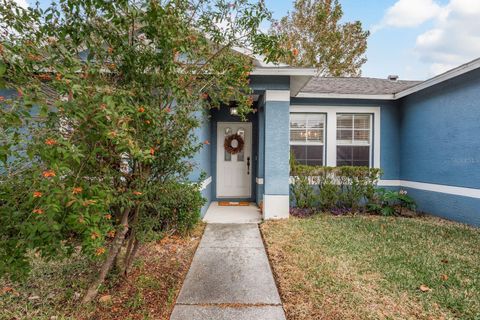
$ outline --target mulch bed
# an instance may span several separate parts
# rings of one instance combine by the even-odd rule
[[[204,229],[203,225],[195,230],[190,236],[182,238],[177,236],[172,236],[155,243],[150,243],[139,250],[137,261],[127,279],[115,280],[116,285],[106,290],[99,295],[95,307],[89,311],[78,312],[75,318],[81,319],[98,320],[129,319],[169,319],[171,313],[177,297],[189,268],[194,254],[199,243]]]

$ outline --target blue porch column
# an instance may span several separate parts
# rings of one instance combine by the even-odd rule
[[[265,90],[264,120],[264,166],[264,195],[263,199],[264,203],[263,212],[263,219],[275,219],[288,218],[289,214],[289,123],[290,90]]]

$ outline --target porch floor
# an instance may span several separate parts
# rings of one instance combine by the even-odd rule
[[[261,216],[260,209],[253,202],[248,206],[219,206],[218,202],[212,202],[209,207],[203,219],[204,222],[209,223],[223,224],[250,223],[260,223],[262,219]]]

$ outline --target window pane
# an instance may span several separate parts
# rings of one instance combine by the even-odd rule
[[[355,114],[354,117],[354,125],[355,129],[370,129],[370,121],[371,115],[367,114]]]
[[[350,144],[353,142],[352,137],[352,130],[337,130],[337,144]]]
[[[311,114],[307,115],[307,127],[310,128],[324,128],[325,119],[325,115],[321,114]]]
[[[291,145],[291,151],[297,161],[301,160],[305,160],[307,155],[306,150],[306,146]]]
[[[353,124],[353,115],[351,114],[337,114],[337,128],[352,128]]]
[[[301,114],[291,114],[290,117],[290,127],[293,128],[306,128],[306,119],[305,115]]]
[[[306,141],[306,134],[305,130],[301,130],[293,129],[291,130],[290,131],[290,141]]]
[[[370,131],[366,130],[354,130],[354,139],[355,141],[360,143],[361,144],[369,144],[370,138]]]
[[[337,146],[337,166],[369,166],[370,162],[370,146]]]
[[[225,150],[224,153],[224,161],[231,161],[231,154]]]
[[[314,159],[319,160],[323,159],[323,146],[308,146],[306,147],[307,153],[307,158],[310,159]]]
[[[311,166],[323,166],[323,160],[306,160],[306,163],[304,164]]]
[[[307,139],[308,141],[319,142],[323,142],[323,130],[308,130],[307,133]]]

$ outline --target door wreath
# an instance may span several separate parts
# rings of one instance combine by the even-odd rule
[[[243,149],[244,145],[244,141],[242,137],[238,134],[233,134],[226,137],[224,143],[224,147],[227,152],[233,155],[236,154],[240,153]]]

